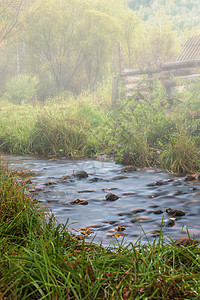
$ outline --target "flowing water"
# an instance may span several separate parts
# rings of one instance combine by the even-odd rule
[[[82,231],[77,229],[89,227],[93,232],[86,238],[97,243],[109,244],[113,241],[135,242],[145,230],[147,234],[146,238],[152,241],[158,233],[162,222],[163,222],[163,233],[173,239],[188,235],[188,230],[191,235],[195,234],[195,238],[200,238],[199,218],[200,214],[200,181],[185,181],[184,178],[173,176],[159,169],[144,168],[128,173],[121,172],[122,166],[110,161],[86,160],[73,160],[63,159],[53,160],[30,156],[15,156],[5,155],[4,158],[13,169],[28,169],[36,174],[31,178],[32,182],[29,186],[30,192],[33,198],[38,199],[47,203],[58,221],[64,223],[68,221],[68,225],[77,235]],[[81,180],[71,177],[64,177],[82,169],[87,172],[89,176]],[[172,217],[165,212],[166,208],[176,209],[185,212],[185,215],[180,217]],[[107,193],[112,193],[120,197],[115,201],[107,201],[105,197]],[[88,205],[72,205],[71,202],[77,199],[88,201]]]

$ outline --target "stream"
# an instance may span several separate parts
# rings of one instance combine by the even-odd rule
[[[123,166],[116,164],[111,160],[76,160],[62,159],[52,160],[34,156],[4,155],[3,158],[13,170],[24,169],[31,170],[34,174],[31,178],[30,184],[28,184],[29,192],[32,197],[48,204],[49,208],[59,222],[64,223],[68,222],[68,228],[78,235],[85,234],[86,240],[95,242],[99,244],[108,245],[116,241],[128,243],[131,242],[135,243],[142,234],[147,233],[141,239],[145,241],[147,238],[151,243],[159,233],[161,222],[163,225],[163,232],[167,238],[176,239],[180,237],[187,236],[189,232],[192,237],[194,233],[196,238],[200,238],[199,218],[200,214],[200,180],[189,181],[185,181],[183,177],[175,177],[175,176],[156,168],[139,168],[135,171],[127,172],[122,171]],[[85,171],[89,174],[87,178],[80,179],[72,175],[81,170]],[[176,216],[165,212],[167,208],[184,212],[184,216]],[[106,200],[106,195],[110,193],[116,194],[119,198],[113,201]],[[75,204],[71,202],[78,199],[85,200],[87,205]]]

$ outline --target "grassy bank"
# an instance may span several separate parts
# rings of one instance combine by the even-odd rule
[[[1,99],[0,118],[0,147],[2,151],[10,153],[35,154],[73,157],[84,156],[91,157],[99,153],[104,152],[115,157],[117,162],[142,166],[159,166],[171,172],[178,173],[188,173],[198,171],[200,166],[200,140],[199,136],[200,130],[200,118],[199,85],[194,85],[191,90],[176,95],[175,99],[172,104],[167,100],[167,96],[161,84],[156,81],[152,93],[143,100],[138,100],[138,94],[133,95],[132,99],[118,100],[117,105],[113,108],[110,103],[110,90],[109,86],[100,87],[94,94],[86,93],[75,97],[68,94],[63,94],[53,99],[49,99],[42,103],[16,105]]]
[[[195,245],[182,246],[164,239],[162,233],[153,243],[145,245],[139,242],[125,246],[118,244],[109,248],[105,248],[79,239],[68,231],[66,225],[57,223],[54,217],[48,217],[38,209],[38,204],[34,203],[27,195],[22,183],[18,183],[11,173],[5,168],[1,167],[0,224],[0,299],[107,299],[199,299],[200,293],[200,248]]]

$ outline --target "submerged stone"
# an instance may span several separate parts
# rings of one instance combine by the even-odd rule
[[[73,174],[76,178],[80,179],[87,178],[88,177],[88,173],[86,171],[82,170],[83,171],[78,171]]]
[[[161,210],[156,210],[152,212],[155,214],[162,214],[164,212]]]
[[[174,210],[170,208],[167,208],[166,211],[169,215],[174,217],[177,216],[184,216],[185,214],[186,213],[180,210]]]
[[[131,212],[133,213],[138,213],[145,212],[147,210],[143,209],[136,209]]]
[[[175,224],[174,220],[170,219],[166,222],[165,223],[164,225],[167,227],[173,227]]]
[[[112,193],[108,193],[105,197],[107,201],[115,201],[120,198],[116,195]]]
[[[159,186],[166,185],[168,182],[165,180],[158,180],[160,181],[156,181],[152,183],[146,185],[149,186]]]
[[[200,241],[198,240],[193,239],[188,237],[180,237],[182,238],[177,238],[179,239],[175,240],[175,244],[178,246],[187,246],[196,245],[196,246],[200,244]]]
[[[191,175],[189,174],[185,176],[184,180],[187,181],[191,181],[196,180],[196,176],[195,175]]]
[[[138,170],[137,169],[135,166],[130,166],[132,165],[124,167],[121,169],[121,172],[128,172],[126,173],[130,172],[134,172]]]
[[[118,175],[120,176],[116,176],[112,178],[112,180],[116,180],[127,179],[128,177],[129,176]]]

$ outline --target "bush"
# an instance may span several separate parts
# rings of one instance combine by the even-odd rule
[[[29,101],[35,97],[36,97],[36,93],[38,88],[38,84],[39,82],[37,78],[38,77],[33,77],[26,75],[18,75],[20,76],[13,77],[7,85],[6,87],[6,91],[4,95],[6,99],[16,104],[22,104]]]

